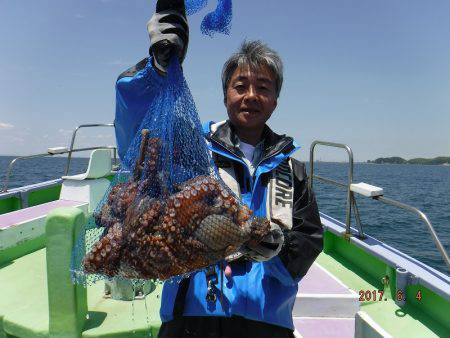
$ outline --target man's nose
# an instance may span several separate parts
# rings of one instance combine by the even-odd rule
[[[248,100],[255,100],[257,97],[256,89],[255,86],[251,86],[253,85],[249,86],[247,91],[246,94],[245,98]]]

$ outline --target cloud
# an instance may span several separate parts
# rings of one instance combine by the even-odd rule
[[[63,129],[59,129],[58,131],[61,135],[66,136],[70,135],[74,132],[71,130]]]
[[[77,19],[82,19],[86,18],[86,16],[82,14],[78,13],[73,16]]]
[[[96,135],[97,138],[102,139],[112,139],[113,137],[113,135],[109,134],[100,134]]]
[[[15,127],[13,125],[8,123],[0,122],[0,129],[11,129]]]

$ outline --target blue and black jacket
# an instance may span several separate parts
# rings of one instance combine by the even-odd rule
[[[291,137],[275,134],[267,125],[263,133],[264,145],[264,154],[253,175],[250,174],[237,145],[238,139],[230,121],[218,124],[208,123],[204,125],[204,133],[214,160],[218,168],[232,169],[242,201],[252,209],[255,215],[270,218],[267,200],[276,194],[270,195],[268,190],[269,181],[278,167],[289,160],[293,178],[292,215],[291,227],[284,229],[285,241],[281,251],[276,257],[264,262],[257,262],[241,259],[230,263],[233,272],[232,277],[221,280],[220,265],[215,266],[218,293],[223,285],[223,301],[207,301],[208,278],[205,271],[200,271],[180,283],[174,282],[165,282],[163,289],[160,314],[163,322],[171,321],[176,316],[240,316],[250,319],[293,329],[292,312],[300,279],[304,276],[322,249],[322,228],[316,202],[312,191],[308,190],[306,172],[304,164],[289,157],[299,148]],[[116,105],[116,134],[120,156],[123,156],[145,113],[152,96],[151,81],[158,81],[158,76],[144,60],[124,73],[118,79],[116,87],[117,100]]]

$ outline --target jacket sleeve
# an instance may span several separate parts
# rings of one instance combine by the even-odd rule
[[[294,193],[293,216],[293,224],[292,229],[284,231],[285,240],[281,251],[275,259],[279,259],[284,267],[278,266],[278,270],[283,271],[287,279],[286,273],[287,271],[295,284],[305,275],[312,264],[323,248],[323,230],[314,193],[308,189],[306,170],[304,164],[292,159],[294,175]]]
[[[157,93],[159,87],[158,84],[161,80],[161,76],[156,72],[148,58],[142,60],[137,64],[124,72],[119,76],[116,82],[116,95],[115,126],[116,139],[119,157],[123,161],[127,150],[137,132],[150,104]]]

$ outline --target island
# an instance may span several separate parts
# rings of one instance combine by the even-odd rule
[[[446,165],[450,166],[450,157],[439,156],[431,159],[423,158],[415,158],[408,160],[397,156],[393,156],[395,157],[390,157],[378,158],[374,160],[368,160],[367,163],[382,164],[412,164],[433,165]]]

